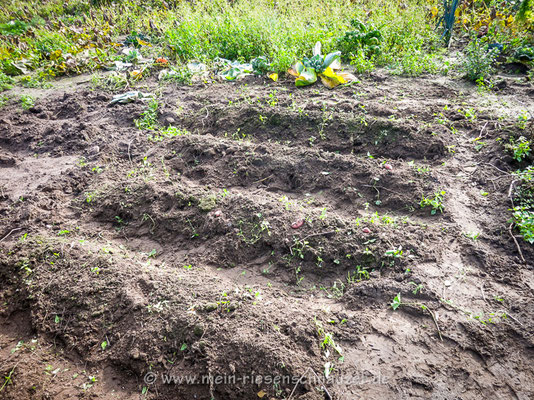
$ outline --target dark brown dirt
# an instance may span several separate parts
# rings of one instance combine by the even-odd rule
[[[534,399],[533,332],[534,248],[518,238],[526,263],[522,262],[508,229],[510,172],[519,168],[497,139],[532,134],[532,125],[521,131],[516,124],[519,109],[532,111],[532,87],[508,76],[505,93],[482,93],[455,80],[372,75],[356,85],[329,91],[318,86],[297,90],[289,81],[275,84],[256,80],[238,83],[162,87],[158,124],[180,128],[181,135],[160,137],[136,128],[134,122],[147,107],[142,103],[107,107],[111,95],[84,86],[43,91],[34,108],[24,112],[13,102],[0,115],[0,320],[0,395],[4,399],[68,399],[72,398],[163,399],[424,399]],[[429,196],[444,189],[444,212],[433,215],[419,205],[422,196]],[[389,305],[398,293],[407,304],[393,311]],[[323,384],[312,379],[330,369],[329,381]],[[393,257],[388,251],[401,248],[403,256]],[[471,109],[476,119],[457,112]],[[164,383],[170,375],[184,382]],[[291,226],[300,219],[306,222],[296,230]],[[476,241],[465,235],[479,233]],[[310,379],[297,384],[301,375]]]

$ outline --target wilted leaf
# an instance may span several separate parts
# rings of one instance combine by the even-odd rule
[[[346,72],[337,72],[337,75],[341,76],[347,82],[345,83],[349,83],[357,80],[356,76],[350,73]]]
[[[331,89],[341,84],[346,83],[345,79],[340,75],[339,75],[333,71],[329,66],[320,76],[322,82],[327,88]]]
[[[287,71],[290,75],[297,77],[299,76],[298,72],[295,69],[291,68]]]
[[[56,60],[60,58],[62,54],[62,52],[61,48],[50,53],[50,57],[49,55],[50,60]]]
[[[109,105],[120,104],[124,104],[135,101],[138,99],[143,99],[153,97],[153,95],[151,94],[147,94],[137,91],[130,91],[132,92],[127,92],[123,94],[115,95]]]

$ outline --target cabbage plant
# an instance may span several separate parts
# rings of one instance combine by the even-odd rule
[[[324,56],[321,53],[321,43],[317,42],[313,50],[313,56],[310,58],[305,57],[294,65],[288,72],[292,75],[296,77],[295,83],[297,87],[301,87],[310,85],[316,82],[319,77],[324,85],[331,89],[341,84],[348,83],[356,79],[354,75],[340,71],[341,67],[340,59],[341,52],[334,52]]]

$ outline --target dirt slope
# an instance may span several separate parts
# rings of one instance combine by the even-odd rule
[[[235,399],[407,399],[528,399],[534,397],[533,336],[534,248],[518,238],[526,263],[522,261],[508,229],[510,172],[518,168],[501,144],[512,134],[532,135],[532,126],[521,132],[516,123],[519,110],[534,110],[534,88],[508,76],[498,93],[479,93],[475,88],[443,78],[397,78],[377,73],[350,87],[332,90],[316,87],[296,90],[290,82],[270,83],[259,81],[162,88],[158,118],[160,126],[176,126],[175,134],[162,137],[136,128],[134,122],[147,107],[141,103],[107,107],[112,94],[92,90],[84,84],[34,92],[41,97],[34,108],[23,112],[17,104],[7,105],[0,117],[0,299],[0,371],[6,382],[0,398]],[[421,198],[444,190],[443,213],[420,207]],[[197,378],[195,382],[164,383],[169,376]],[[389,305],[398,293],[406,304],[393,311]],[[329,373],[328,383],[313,381],[316,376],[323,377]]]

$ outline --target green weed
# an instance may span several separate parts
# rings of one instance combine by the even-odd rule
[[[445,191],[441,191],[434,193],[433,197],[426,197],[423,195],[420,203],[420,207],[423,208],[430,206],[431,208],[431,215],[435,215],[438,211],[441,213],[444,211],[443,198],[446,193]]]
[[[127,75],[117,72],[113,71],[107,74],[97,73],[92,75],[91,79],[92,87],[112,92],[125,89],[130,85],[126,76]]]
[[[2,72],[0,72],[0,92],[7,90],[12,88],[15,81],[14,80],[14,79],[8,76]]]
[[[479,39],[473,39],[464,50],[465,58],[461,66],[461,70],[465,73],[467,79],[474,82],[482,83],[488,79],[494,73],[494,67],[493,65],[499,53],[498,49],[494,48],[489,48],[489,46],[483,44]]]
[[[157,129],[158,125],[158,114],[159,104],[157,99],[151,99],[146,110],[142,113],[140,118],[133,120],[137,128],[143,130],[153,130]]]
[[[529,157],[531,152],[531,143],[528,139],[521,135],[518,139],[510,138],[509,144],[505,145],[505,148],[513,154],[513,158],[517,161],[520,162]]]
[[[26,95],[21,95],[20,100],[21,107],[25,110],[27,110],[33,107],[35,103],[35,101],[32,96]]]

